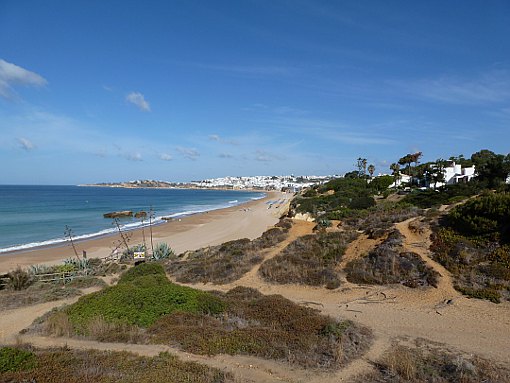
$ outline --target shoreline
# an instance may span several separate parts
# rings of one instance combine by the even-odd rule
[[[253,239],[259,236],[269,227],[273,226],[287,209],[293,194],[289,193],[266,191],[266,196],[260,199],[246,202],[238,205],[175,218],[174,220],[152,226],[153,238],[153,243],[166,242],[177,254],[207,246],[216,245],[231,240],[246,238]],[[65,258],[75,257],[74,250],[68,242],[58,244],[14,251],[0,254],[0,273],[7,272],[19,266],[23,268],[35,264],[52,264],[59,263]],[[118,241],[119,236],[117,232],[79,240],[74,242],[80,257],[85,249],[88,258],[103,258],[109,255],[114,247],[114,242]],[[150,246],[150,231],[148,227],[125,231],[130,237],[130,246],[143,242],[144,234],[149,248]],[[276,198],[285,199],[285,203],[280,206],[269,209],[266,203]]]
[[[230,204],[226,206],[217,207],[207,210],[192,212],[173,213],[169,215],[158,216],[159,220],[153,222],[152,227],[154,228],[167,223],[196,215],[209,213],[215,211],[242,206],[248,203],[261,200],[267,198],[272,191],[264,191],[265,196],[245,201],[245,202]],[[0,250],[0,258],[5,255],[14,255],[20,253],[31,252],[45,249],[71,246],[68,239],[52,239],[50,240],[40,241],[39,244],[33,246],[18,248],[13,250],[3,251]],[[94,240],[118,235],[118,230],[114,228],[110,231],[106,232],[102,230],[94,233],[78,235],[73,238],[73,242],[76,244],[86,241]],[[130,227],[122,227],[122,233],[130,233],[137,230],[149,229],[149,223],[145,223],[144,225],[138,225]],[[152,187],[144,189],[162,189],[160,188]],[[30,244],[19,245],[18,247],[31,245]],[[243,190],[246,192],[255,192],[257,191]]]

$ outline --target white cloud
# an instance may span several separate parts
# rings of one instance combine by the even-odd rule
[[[433,79],[425,79],[407,82],[396,81],[392,83],[396,85],[404,91],[423,98],[446,103],[471,105],[507,102],[510,98],[510,73],[505,70],[493,70],[467,78],[458,76],[444,76]]]
[[[163,154],[160,154],[160,159],[164,161],[169,161],[173,160],[173,157],[169,154],[165,153],[161,153]]]
[[[208,136],[208,140],[224,144],[234,145],[238,145],[238,142],[235,140],[230,139],[226,139],[216,134],[212,134]]]
[[[276,155],[267,151],[258,149],[260,150],[255,150],[255,160],[261,162],[270,162],[276,160],[282,160],[282,156]]]
[[[14,64],[7,62],[0,58],[0,96],[11,100],[16,94],[12,88],[13,86],[18,85],[41,87],[47,85],[47,80],[38,74],[27,70]]]
[[[184,157],[191,160],[196,160],[200,155],[200,154],[195,148],[177,147],[176,150]]]
[[[142,155],[138,152],[133,152],[135,153],[126,153],[124,157],[128,160],[133,161],[143,161]]]
[[[270,65],[219,65],[200,63],[190,63],[187,65],[192,65],[199,68],[230,73],[235,75],[256,76],[292,76],[299,72],[298,68],[288,66]]]
[[[322,140],[335,141],[355,145],[390,145],[395,143],[394,139],[373,133],[369,133],[362,130],[356,131],[355,128],[347,124],[335,121],[310,118],[282,118],[273,120],[273,123],[300,133],[312,136]]]
[[[138,92],[131,92],[126,96],[126,100],[139,108],[141,111],[150,112],[151,110],[149,103],[145,100],[144,95]]]
[[[20,147],[20,148],[26,151],[29,151],[35,148],[35,146],[29,139],[22,137],[18,138],[18,140]]]

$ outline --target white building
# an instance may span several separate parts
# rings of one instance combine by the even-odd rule
[[[397,188],[401,186],[402,184],[406,184],[410,182],[412,177],[408,175],[404,174],[401,173],[399,176],[388,188]]]
[[[444,182],[438,182],[435,184],[432,182],[428,181],[425,186],[427,188],[436,187],[440,187],[446,185],[450,185],[460,183],[465,183],[469,181],[475,177],[475,166],[473,165],[469,167],[463,167],[459,164],[453,163],[449,166],[445,167],[443,170],[444,178]],[[389,188],[394,188],[399,187],[403,184],[410,183],[412,180],[410,176],[405,174],[400,174],[400,178],[395,182],[390,185]],[[510,173],[507,182],[510,183]]]
[[[461,183],[465,183],[469,181],[475,177],[475,167],[473,164],[472,166],[463,168],[460,164],[456,164],[454,161],[450,166],[444,168],[444,173],[445,179],[443,183],[438,183],[437,186],[449,185],[454,184]]]

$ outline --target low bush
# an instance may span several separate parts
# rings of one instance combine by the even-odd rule
[[[415,190],[404,198],[401,202],[411,204],[424,209],[438,206],[444,204],[450,204],[459,202],[467,198],[477,194],[484,190],[484,185],[476,182],[470,182],[465,184],[463,183],[444,186],[435,190],[430,189],[426,190]]]
[[[36,359],[35,355],[31,352],[23,349],[10,347],[2,347],[0,350],[0,373],[22,371],[29,370],[33,369],[36,365]]]
[[[246,238],[227,242],[220,245],[200,249],[189,253],[186,259],[172,262],[167,265],[167,270],[169,274],[175,277],[178,282],[187,283],[197,283],[195,282],[222,284],[231,282],[240,278],[247,272],[262,261],[264,251],[276,245],[285,239],[292,224],[290,220],[282,219],[276,226],[265,231],[260,237],[251,241]]]
[[[499,291],[493,288],[484,288],[476,289],[459,285],[454,285],[457,290],[463,294],[473,298],[483,299],[488,300],[494,303],[500,303],[501,299],[501,295]]]
[[[353,260],[346,265],[347,280],[354,283],[379,284],[394,284],[399,283],[409,287],[428,286],[428,285],[436,287],[439,274],[425,264],[419,255],[411,252],[402,252],[402,245],[403,237],[398,230],[393,230],[386,239],[366,256]]]
[[[322,232],[315,235],[308,235],[297,239],[290,244],[279,254],[275,257],[263,263],[258,271],[266,281],[283,284],[292,283],[316,286],[325,286],[328,288],[337,288],[340,284],[340,279],[339,275],[335,269],[342,257],[348,244],[358,236],[355,232],[334,232],[328,233]]]
[[[201,354],[214,355],[220,353],[253,355],[270,359],[282,360],[305,367],[319,367],[331,369],[337,368],[362,354],[370,343],[371,335],[369,331],[359,327],[348,321],[337,322],[330,318],[319,314],[316,310],[299,306],[278,295],[264,296],[257,291],[246,287],[239,287],[219,295],[227,307],[222,315],[213,317],[190,313],[174,313],[163,317],[148,329],[155,343],[178,343],[186,351]]]
[[[456,231],[467,236],[480,237],[493,241],[500,241],[506,243],[510,241],[510,194],[504,193],[499,194],[492,194],[484,195],[469,201],[464,204],[453,209],[448,216],[448,225],[455,228]]]
[[[344,211],[343,218],[344,224],[348,225],[357,230],[362,230],[369,235],[373,235],[377,232],[381,233],[385,233],[395,224],[420,215],[423,212],[418,208],[409,204],[404,204],[385,201],[367,210],[355,211]]]
[[[510,300],[510,245],[508,241],[510,220],[509,211],[510,195],[504,193],[483,195],[453,209],[433,232],[431,249],[436,260],[452,273],[455,282],[454,286],[457,290],[470,297],[488,300],[498,304],[501,300]]]
[[[133,267],[120,277],[119,283],[115,286],[108,287],[99,292],[90,294],[79,299],[79,301],[65,309],[65,311],[76,333],[88,335],[90,330],[88,326],[91,321],[101,317],[108,323],[131,325],[136,325],[142,327],[147,327],[151,325],[162,316],[177,310],[196,313],[205,312],[219,313],[223,309],[221,302],[214,296],[208,293],[171,283],[166,277],[162,266],[154,263],[148,263]]]
[[[404,383],[420,383],[425,382],[448,383],[477,383],[481,382],[504,383],[510,381],[510,371],[506,368],[476,356],[461,354],[443,350],[426,344],[423,346],[415,348],[398,345],[387,351],[379,361],[375,363],[376,371],[362,375],[355,380],[356,383],[381,383],[385,382]]]
[[[8,285],[11,289],[19,291],[28,288],[33,282],[32,275],[18,266],[15,270],[8,272],[8,278],[9,280]]]
[[[233,382],[231,374],[198,363],[181,361],[176,357],[166,353],[162,353],[154,357],[143,357],[127,352],[114,352],[106,351],[57,349],[59,350],[36,350],[30,353],[32,361],[37,362],[31,370],[22,370],[5,372],[0,369],[0,381],[5,382],[69,383],[80,383],[84,382],[99,383],[121,382],[126,383],[165,383],[170,381],[176,383],[210,383]],[[27,352],[20,349],[18,352]]]
[[[68,298],[79,295],[80,291],[76,288],[67,284],[63,286],[56,284],[36,282],[24,290],[14,291],[16,290],[4,290],[0,291],[0,307],[3,309],[12,309],[21,307],[31,305]]]
[[[156,263],[146,263],[133,267],[129,269],[120,276],[119,283],[125,283],[132,282],[136,279],[140,277],[147,276],[155,276],[153,275],[165,276],[165,270],[160,264]]]

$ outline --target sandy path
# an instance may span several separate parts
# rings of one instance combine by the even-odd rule
[[[74,303],[81,297],[77,296],[72,298],[42,303],[9,310],[0,310],[0,343],[12,343],[19,336],[19,332],[32,324],[35,319],[57,307]],[[93,287],[81,290],[82,294],[85,295],[101,289],[100,287]]]
[[[411,218],[411,219],[398,223],[394,226],[404,235],[404,246],[406,250],[414,252],[420,256],[425,263],[440,275],[437,288],[434,290],[428,290],[426,294],[424,294],[424,299],[428,299],[430,302],[438,304],[450,299],[462,298],[462,294],[456,291],[453,286],[453,280],[449,271],[431,258],[430,249],[431,241],[430,239],[431,231],[429,227],[425,227],[421,233],[415,233],[409,229],[409,224],[414,221],[419,220],[419,218]]]

